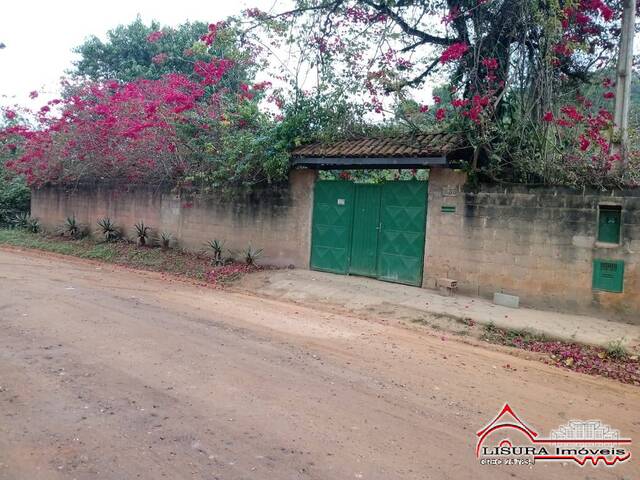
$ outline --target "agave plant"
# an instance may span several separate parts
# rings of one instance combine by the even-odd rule
[[[251,266],[255,266],[257,260],[261,257],[263,253],[263,249],[254,249],[250,244],[243,252],[244,262],[245,260],[246,265]]]
[[[79,239],[87,235],[88,231],[86,227],[78,222],[74,215],[70,216],[72,217],[67,217],[64,223],[61,228],[61,234],[66,235],[74,239]]]
[[[161,248],[165,250],[169,249],[173,240],[173,238],[171,234],[166,232],[161,232],[159,239]]]
[[[40,223],[38,218],[29,216],[27,222],[26,227],[25,227],[28,232],[33,233],[38,233],[40,230]]]
[[[138,222],[134,226],[136,234],[137,242],[139,246],[146,246],[149,240],[149,235],[150,227],[146,226],[143,221]]]
[[[121,236],[121,233],[119,229],[116,225],[109,217],[105,217],[98,221],[97,224],[100,228],[105,241],[109,242],[118,240]]]
[[[216,266],[224,264],[222,256],[225,242],[215,239],[208,242],[207,245],[213,252],[213,259]]]
[[[16,214],[15,214],[11,220],[11,224],[12,224],[14,228],[25,229],[28,227],[29,218],[30,218],[29,214],[25,212],[20,212]]]

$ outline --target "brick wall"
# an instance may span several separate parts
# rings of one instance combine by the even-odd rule
[[[184,249],[201,250],[206,242],[213,239],[225,240],[227,248],[239,250],[246,248],[250,242],[254,248],[264,248],[263,262],[283,266],[293,265],[299,268],[309,268],[312,200],[316,172],[309,170],[296,170],[291,173],[288,185],[277,187],[269,186],[232,200],[213,195],[185,194],[176,195],[170,191],[137,187],[132,189],[99,187],[95,188],[80,188],[70,191],[57,188],[46,188],[32,192],[32,213],[47,229],[53,229],[62,224],[67,216],[75,215],[78,221],[96,229],[96,221],[107,216],[125,229],[128,235],[133,236],[133,225],[141,220],[158,232],[170,232]]]
[[[465,189],[465,176],[462,172],[435,168],[430,175],[424,275],[424,287],[435,287],[438,278],[446,277],[458,280],[460,292],[492,298],[494,292],[503,292],[520,296],[521,304],[543,308],[553,308],[579,313],[598,313],[607,317],[640,323],[640,190],[612,191],[578,191],[567,188],[549,188],[507,187],[482,185],[476,192]],[[624,293],[601,292],[592,289],[592,267],[595,258],[625,261]],[[613,248],[596,242],[599,204],[621,205],[622,209],[621,244]],[[442,206],[456,208],[454,213],[443,213]]]

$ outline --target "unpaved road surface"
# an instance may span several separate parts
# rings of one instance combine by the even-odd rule
[[[640,388],[565,371],[499,351],[421,332],[236,293],[222,292],[146,273],[67,258],[2,249],[0,253],[0,479],[23,480],[56,479],[375,479],[640,478],[638,459],[612,469],[540,463],[532,467],[480,466],[474,455],[475,433],[492,419],[506,400],[531,425],[544,434],[571,419],[599,419],[640,442]]]

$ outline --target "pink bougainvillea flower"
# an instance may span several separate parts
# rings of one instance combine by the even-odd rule
[[[441,121],[445,119],[446,115],[446,113],[445,109],[441,108],[439,108],[436,112],[435,117],[437,121]]]
[[[556,54],[562,56],[568,57],[569,56],[573,53],[573,48],[570,46],[565,42],[561,42],[561,43],[555,45],[553,49]]]
[[[583,115],[579,112],[578,111],[575,106],[571,105],[568,105],[561,108],[561,112],[567,117],[575,122],[579,122],[583,120]]]
[[[254,84],[252,87],[253,90],[257,91],[261,91],[271,87],[272,85],[272,83],[268,81],[262,81],[264,82],[259,82]]]
[[[488,70],[493,70],[497,69],[499,64],[497,59],[495,58],[484,58],[482,61],[482,65]]]
[[[33,99],[37,98],[39,94],[38,93],[36,90],[29,92],[29,96],[32,100]]]
[[[429,108],[429,106],[425,104],[421,104],[423,105],[420,105],[419,110],[421,113],[425,113],[428,112]]]
[[[451,105],[455,108],[460,108],[465,106],[469,103],[469,99],[454,99],[451,101]]]
[[[204,85],[212,85],[218,82],[222,77],[233,65],[233,61],[228,59],[220,59],[214,58],[208,63],[201,60],[197,61],[194,66],[194,73],[204,78],[201,82]]]
[[[161,39],[164,35],[165,34],[161,31],[157,31],[150,33],[147,37],[147,41],[150,43],[155,43]]]
[[[217,23],[213,23],[209,24],[208,28],[209,32],[201,36],[200,40],[204,42],[208,46],[212,45],[216,38],[218,31],[224,24],[222,21]]]
[[[454,21],[460,14],[460,10],[458,6],[454,6],[449,12],[448,14],[442,17],[441,21],[444,25],[448,25]]]
[[[602,2],[599,9],[602,16],[605,21],[610,21],[613,19],[614,13],[612,9],[606,5],[605,6]]]
[[[584,135],[580,135],[579,138],[579,143],[580,149],[581,151],[585,151],[589,148],[590,144],[590,142]]]
[[[160,65],[166,62],[168,58],[168,55],[165,53],[160,53],[152,57],[152,62],[158,65]]]
[[[547,123],[555,121],[554,120],[554,116],[552,112],[550,111],[549,111],[545,113],[543,117],[543,121],[547,122]]]
[[[4,112],[5,117],[9,120],[12,120],[16,118],[16,114],[15,111],[8,109]]]
[[[441,55],[440,59],[440,63],[444,64],[453,61],[458,60],[463,57],[465,53],[469,50],[469,46],[463,42],[458,42],[451,45],[444,50]]]
[[[436,95],[434,95],[433,98],[435,104],[440,104],[442,100],[440,96]]]
[[[263,16],[267,15],[259,9],[257,8],[250,8],[243,11],[244,15],[250,18],[258,18],[262,16]],[[347,9],[347,14],[349,14],[349,9]],[[354,10],[356,9],[351,9]]]
[[[608,92],[603,93],[603,97],[606,99],[611,99],[615,98],[615,93],[610,91]]]

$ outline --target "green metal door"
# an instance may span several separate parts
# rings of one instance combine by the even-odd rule
[[[351,234],[353,218],[354,196],[354,183],[345,181],[319,181],[315,183],[314,198],[314,205],[312,231],[311,268],[324,271],[347,274],[349,270],[349,257],[351,242]]]
[[[618,244],[620,241],[621,207],[601,205],[599,209],[598,241],[603,242]]]
[[[398,182],[388,182],[381,186],[380,228],[378,258],[378,279],[420,286],[422,281],[426,221],[427,183],[415,180]]]
[[[380,186],[373,184],[355,184],[355,200],[349,273],[359,275],[376,277],[377,272],[378,229],[380,206]]]

